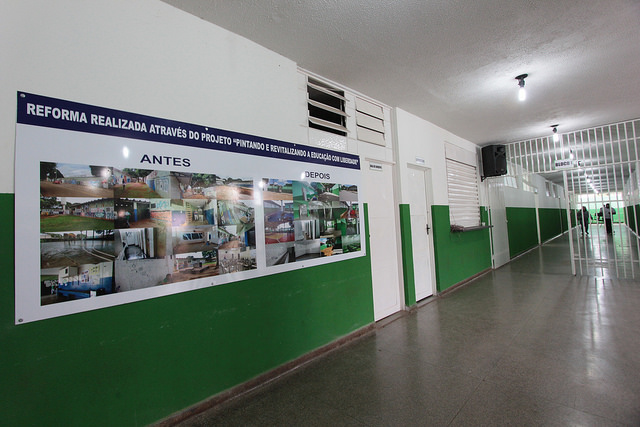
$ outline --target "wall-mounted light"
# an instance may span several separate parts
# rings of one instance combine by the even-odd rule
[[[553,142],[557,142],[559,141],[559,137],[557,127],[560,125],[556,124],[555,125],[551,125],[552,130],[553,134]]]
[[[519,101],[522,101],[526,100],[526,91],[524,88],[525,84],[525,80],[523,80],[529,76],[525,73],[515,77],[516,80],[518,80],[519,91],[518,92],[518,97]]]

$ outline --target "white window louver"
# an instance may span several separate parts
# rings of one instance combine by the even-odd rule
[[[356,115],[357,137],[359,140],[383,146],[386,146],[385,139],[384,112],[382,107],[360,98],[356,97]]]
[[[480,226],[480,209],[476,167],[447,158],[446,160],[448,193],[450,213],[450,225],[464,228]]]
[[[307,83],[308,118],[310,127],[336,134],[346,136],[348,132],[346,125],[347,114],[345,112],[345,105],[347,100],[344,95],[344,91],[337,89],[315,79],[308,78]]]

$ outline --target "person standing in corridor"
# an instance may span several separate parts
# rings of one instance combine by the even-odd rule
[[[587,210],[586,206],[583,206],[581,210],[577,213],[577,219],[578,221],[581,225],[582,234],[584,234],[588,235],[589,233],[588,228],[589,230],[589,224],[592,217],[588,210]]]
[[[606,229],[607,234],[611,234],[613,233],[612,228],[612,215],[616,214],[615,208],[610,207],[609,203],[605,204],[600,210],[600,213],[605,221]]]

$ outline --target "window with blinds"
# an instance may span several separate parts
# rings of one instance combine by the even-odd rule
[[[307,94],[309,127],[343,136],[347,135],[345,106],[346,100],[344,91],[338,89],[318,80],[308,77],[307,82]]]
[[[448,193],[450,213],[450,222],[453,229],[458,229],[462,230],[466,227],[474,227],[481,226],[479,197],[476,167],[448,158],[446,160]]]

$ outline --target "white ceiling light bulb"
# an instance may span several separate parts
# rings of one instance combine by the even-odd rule
[[[522,74],[514,78],[518,80],[519,91],[518,92],[518,97],[519,101],[525,101],[526,99],[526,90],[524,89],[525,83],[524,79],[528,77],[528,74]]]
[[[556,124],[557,125],[552,125],[553,137],[553,142],[558,142],[559,140],[559,136],[557,132],[557,129],[558,125]]]

